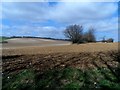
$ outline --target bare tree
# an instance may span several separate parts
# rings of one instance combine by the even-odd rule
[[[105,36],[102,38],[102,42],[106,42]]]
[[[94,35],[95,29],[92,27],[90,27],[88,31],[84,34],[84,41],[87,42],[95,42],[96,41],[95,34]]]
[[[71,25],[66,28],[64,32],[64,35],[72,41],[72,43],[81,43],[82,41],[83,31],[83,27],[79,25],[74,24],[76,25]]]
[[[110,38],[105,41],[109,42],[113,42],[115,40],[112,38]]]

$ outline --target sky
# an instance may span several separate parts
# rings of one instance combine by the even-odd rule
[[[105,39],[112,38],[116,41],[118,41],[118,3],[116,2],[3,2],[0,8],[0,12],[2,12],[2,16],[0,16],[0,20],[2,21],[0,24],[0,28],[2,31],[0,34],[4,36],[28,36],[47,37],[56,38],[60,39],[64,39],[65,37],[63,33],[63,32],[67,26],[75,24],[82,25],[84,29],[84,32],[88,30],[91,26],[92,27],[95,29],[95,33],[97,40],[102,40],[103,37],[107,38]]]

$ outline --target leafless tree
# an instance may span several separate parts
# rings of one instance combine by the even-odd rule
[[[83,27],[79,25],[78,25],[74,24],[76,25],[71,25],[66,28],[64,32],[64,35],[72,41],[72,43],[82,43],[83,31]]]
[[[105,35],[102,39],[102,42],[106,42],[105,37]]]
[[[92,27],[90,27],[88,31],[84,34],[84,41],[87,42],[95,42],[96,41],[95,34],[94,35],[95,29]]]

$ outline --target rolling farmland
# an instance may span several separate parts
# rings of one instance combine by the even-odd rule
[[[4,44],[3,43],[2,53],[3,69],[2,67],[3,77],[3,89],[6,90],[8,89],[8,87],[12,90],[13,88],[17,88],[21,89],[20,85],[26,85],[22,87],[31,90],[35,89],[38,90],[41,88],[93,88],[105,88],[109,89],[112,88],[110,87],[119,89],[120,81],[119,75],[120,75],[119,70],[120,72],[120,60],[119,62],[120,56],[118,50],[118,43],[95,43],[77,44],[73,44],[73,45],[69,42],[65,41],[45,40],[39,40],[35,41],[35,39],[29,39],[26,43],[26,39],[19,41],[15,42],[16,38],[8,41],[8,43]],[[10,83],[5,83],[8,82]]]

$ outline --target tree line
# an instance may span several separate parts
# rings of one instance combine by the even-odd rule
[[[71,42],[72,40],[72,43],[85,43],[92,42],[96,42],[95,29],[92,27],[89,28],[88,31],[83,33],[83,26],[82,25],[78,25],[74,24],[75,25],[71,25],[67,26],[65,30],[64,31],[65,38],[66,37],[70,39]],[[104,39],[100,42],[113,42],[113,40],[114,39],[110,38],[107,40]]]

